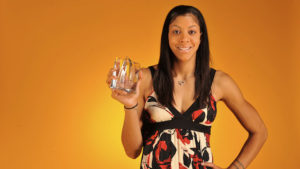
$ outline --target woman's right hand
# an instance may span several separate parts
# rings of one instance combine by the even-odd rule
[[[126,107],[132,107],[136,105],[138,101],[138,99],[140,92],[140,88],[139,88],[141,81],[142,77],[142,73],[140,69],[139,74],[139,78],[136,85],[136,89],[135,92],[128,93],[122,90],[118,89],[111,89],[112,91],[111,97],[115,99],[121,103]],[[108,73],[106,82],[109,88],[110,88],[111,83],[112,79],[116,79],[118,77],[114,76],[113,75],[113,71],[117,71],[113,68],[112,67]]]

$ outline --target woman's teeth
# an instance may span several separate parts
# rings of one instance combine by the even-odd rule
[[[184,48],[178,47],[179,50],[183,50],[186,51],[190,49],[191,47]]]

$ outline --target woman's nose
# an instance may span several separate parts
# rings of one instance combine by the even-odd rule
[[[187,33],[182,33],[180,37],[180,42],[188,42],[189,41],[189,37]]]

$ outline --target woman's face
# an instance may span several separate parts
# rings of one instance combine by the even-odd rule
[[[172,51],[178,60],[179,61],[186,61],[196,57],[196,53],[200,44],[200,29],[197,18],[193,15],[191,14],[187,14],[182,16],[177,16],[173,22],[169,25],[169,32],[168,36],[169,40],[169,45]]]

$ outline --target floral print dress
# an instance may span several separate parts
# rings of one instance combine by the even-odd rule
[[[170,106],[166,107],[161,105],[158,101],[155,91],[151,91],[153,92],[148,96],[144,107],[143,118],[143,125],[142,129],[143,137],[143,151],[140,165],[140,169],[210,169],[210,167],[201,166],[201,162],[213,162],[213,159],[210,144],[210,131],[213,120],[214,121],[216,114],[216,102],[213,96],[210,94],[209,99],[210,97],[209,103],[206,107],[200,108],[198,97],[195,101],[184,113],[180,113],[174,106]],[[215,69],[210,68],[211,83],[215,73]],[[153,77],[155,71],[153,66],[149,66]]]

